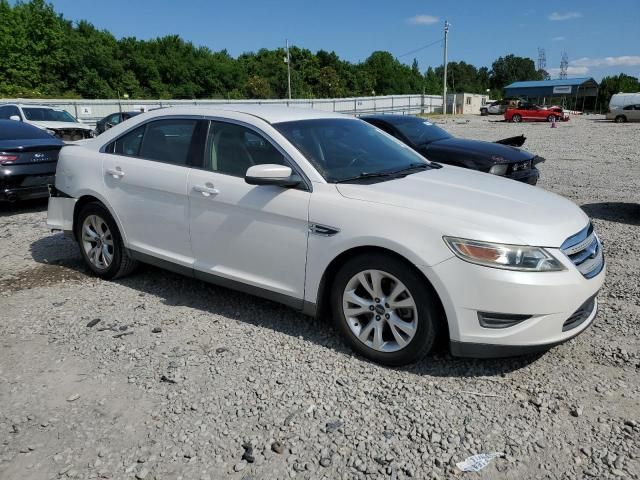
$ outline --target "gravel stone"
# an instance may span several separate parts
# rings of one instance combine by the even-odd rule
[[[552,130],[548,124],[506,124],[497,117],[468,116],[433,120],[455,136],[492,141],[525,133],[525,149],[544,157],[539,186],[576,202],[591,218],[607,253],[607,279],[599,294],[599,314],[592,326],[575,339],[533,357],[488,360],[456,359],[440,348],[418,364],[399,369],[385,368],[354,355],[337,336],[328,318],[312,319],[277,304],[145,265],[130,276],[113,282],[94,278],[84,267],[76,244],[61,234],[51,234],[45,223],[47,201],[0,206],[0,377],[0,478],[133,478],[147,470],[146,478],[170,479],[242,478],[363,480],[456,478],[455,463],[482,452],[505,452],[475,476],[480,480],[589,478],[593,479],[640,478],[640,199],[640,123],[614,124],[591,115],[576,117]],[[244,445],[252,446],[253,464],[242,458]],[[161,327],[163,335],[132,335]],[[83,401],[65,402],[73,394]],[[118,341],[110,336],[131,333]]]

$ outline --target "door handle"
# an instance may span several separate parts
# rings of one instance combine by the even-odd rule
[[[203,186],[197,185],[193,187],[193,190],[202,194],[202,196],[208,197],[211,196],[215,196],[219,194],[220,193],[218,189],[214,188],[213,184],[209,183],[208,183]]]
[[[112,176],[114,178],[120,178],[124,176],[125,174],[121,169],[120,167],[116,167],[115,169],[107,169],[106,172],[107,174]]]

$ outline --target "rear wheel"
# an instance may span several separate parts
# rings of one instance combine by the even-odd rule
[[[620,115],[616,116],[614,121],[617,123],[625,123],[627,120],[625,116],[623,115]]]
[[[333,317],[337,327],[354,350],[373,361],[392,366],[404,365],[418,360],[431,350],[436,337],[439,315],[438,299],[424,279],[401,260],[380,254],[370,254],[356,257],[348,261],[339,271],[332,286],[331,298]]]
[[[512,122],[516,123],[520,123],[522,119],[521,115],[519,114],[514,114],[512,117]]]
[[[127,275],[137,266],[137,262],[130,257],[125,248],[119,231],[115,222],[106,208],[101,203],[89,203],[82,208],[77,217],[76,230],[76,236],[80,248],[80,252],[85,262],[94,274],[105,279],[113,279]]]

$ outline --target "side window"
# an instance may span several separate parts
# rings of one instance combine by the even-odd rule
[[[140,149],[142,139],[146,126],[144,125],[137,128],[116,140],[113,144],[113,153],[128,156],[138,156]]]
[[[632,110],[634,109],[634,105],[628,105],[624,107],[623,110]]]
[[[118,125],[116,124],[120,123],[120,115],[119,113],[111,115],[106,122],[109,123],[112,125]]]
[[[169,119],[165,120],[160,120],[148,123],[140,147],[139,157],[178,165],[187,165],[194,134],[198,121],[195,119]]]
[[[267,164],[274,164],[287,165],[285,158],[272,144],[259,134],[252,130],[239,125],[213,121],[210,126],[205,157],[205,168],[212,171],[240,177],[244,177],[248,168],[254,165]]]

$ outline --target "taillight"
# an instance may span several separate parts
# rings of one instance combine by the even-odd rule
[[[4,165],[9,164],[14,162],[18,159],[18,155],[14,155],[0,154],[0,164]]]

